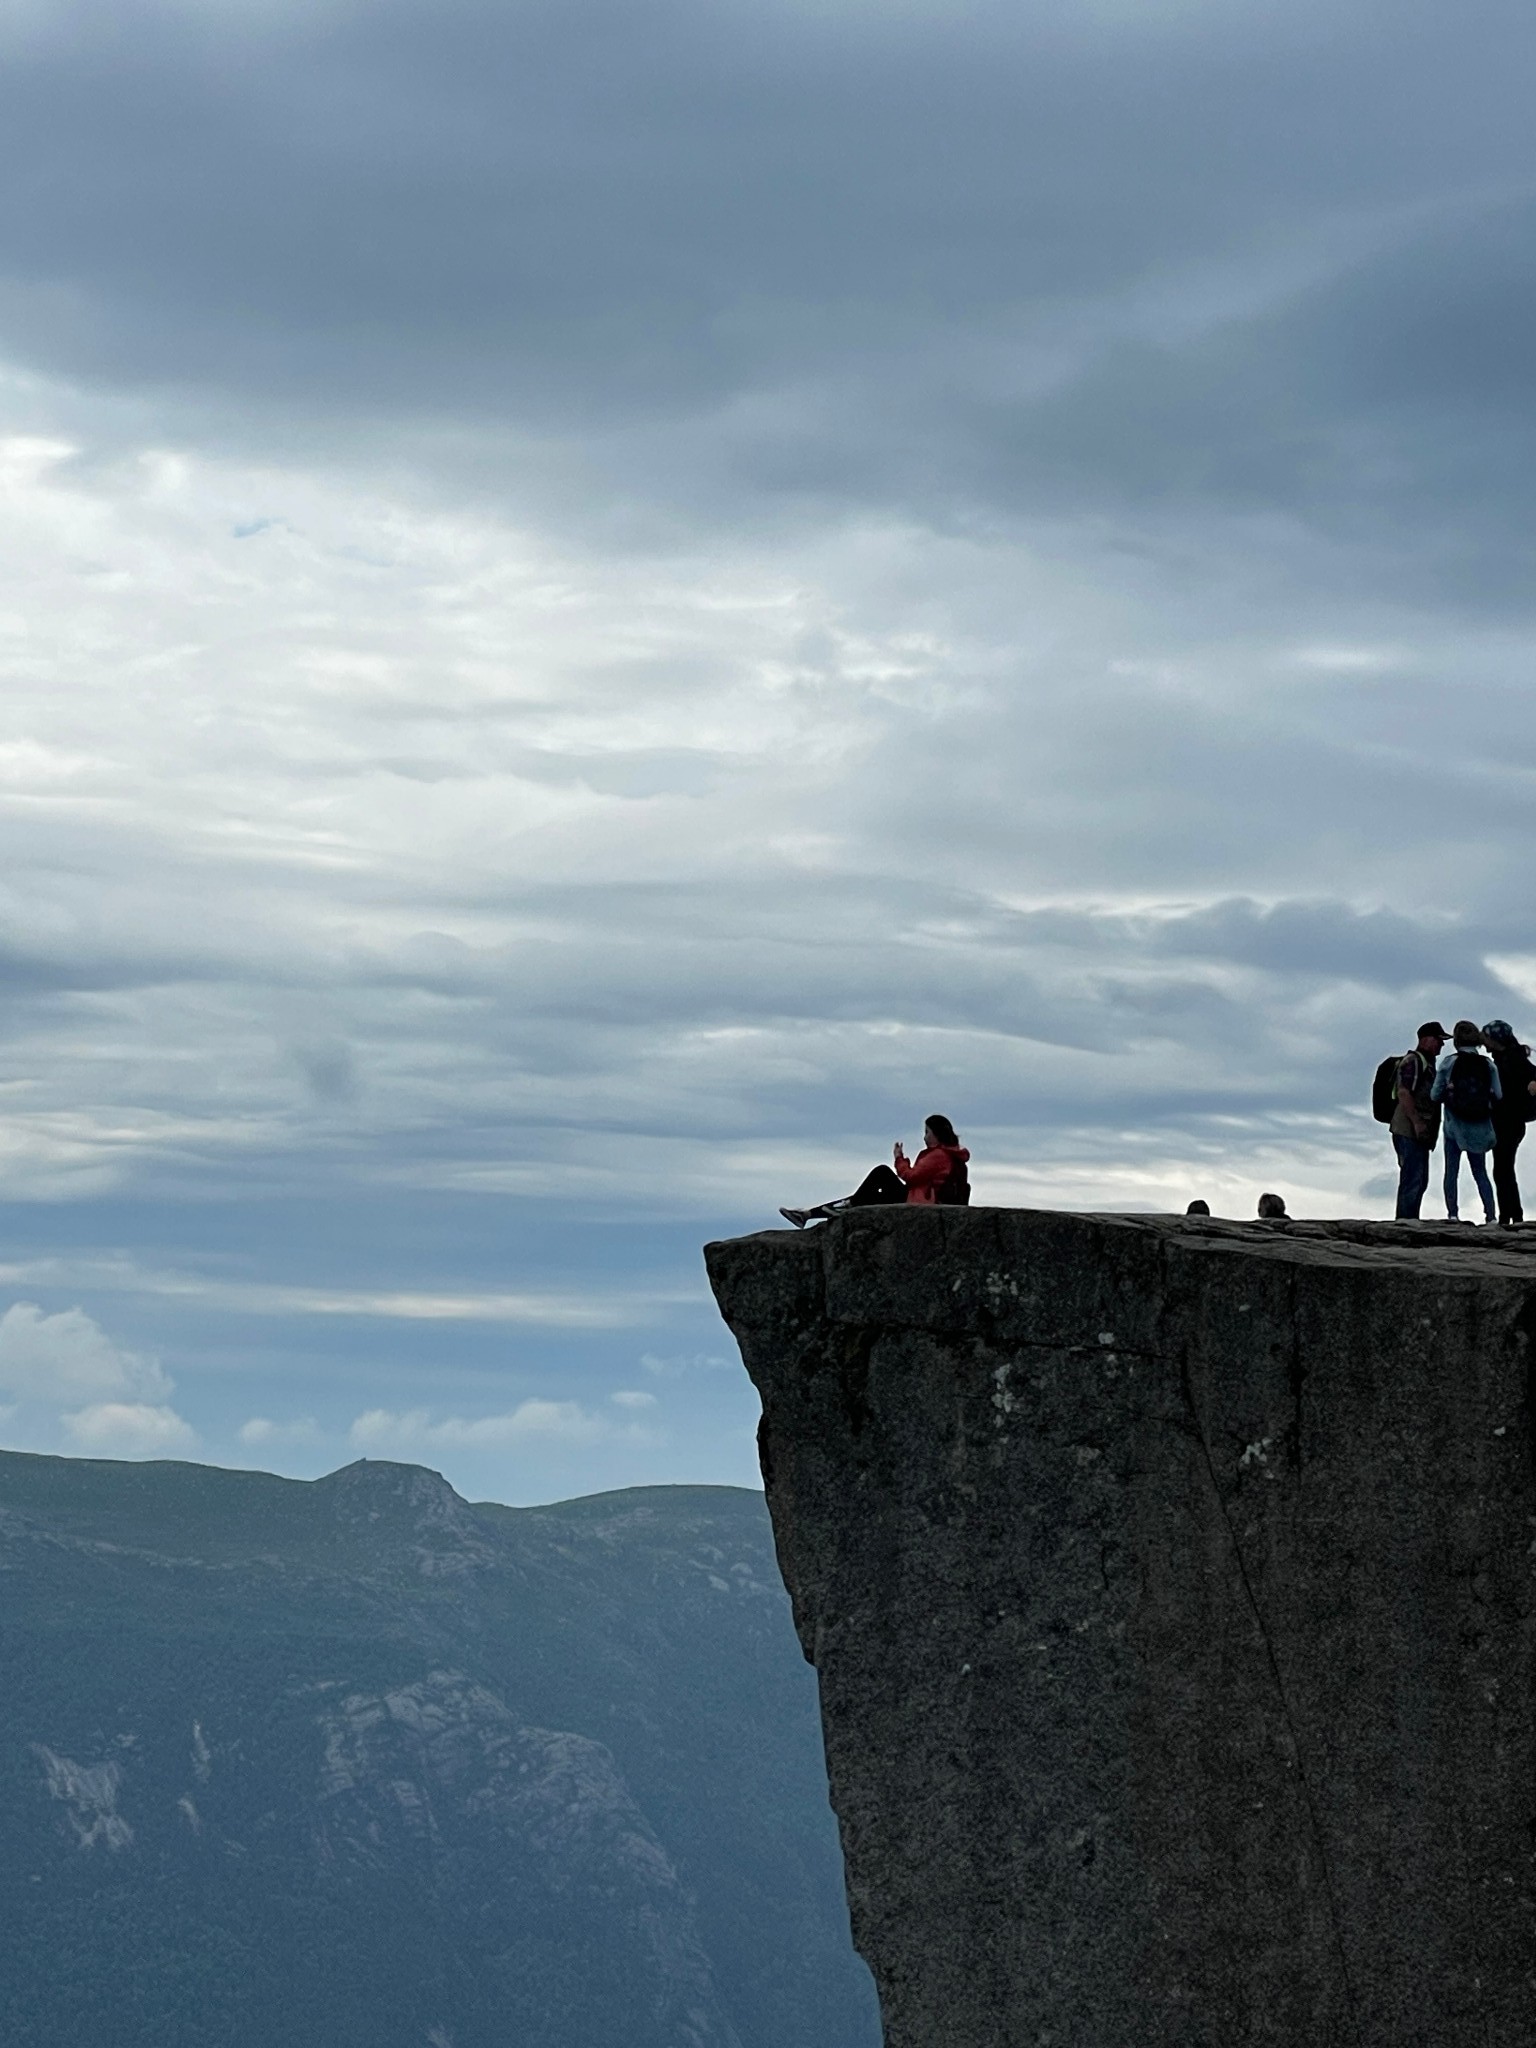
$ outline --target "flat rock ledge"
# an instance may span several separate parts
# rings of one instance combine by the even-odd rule
[[[760,1441],[767,1495],[802,1644],[818,1670],[832,1795],[842,1828],[855,1939],[876,1974],[891,2048],[1536,2048],[1536,1474],[1531,1436],[1536,1234],[1370,1223],[1233,1224],[1204,1219],[919,1208],[854,1212],[803,1234],[780,1230],[708,1247],[709,1277],[764,1404]]]

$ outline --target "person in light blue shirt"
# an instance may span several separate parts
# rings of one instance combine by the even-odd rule
[[[1431,1101],[1443,1105],[1444,1189],[1448,1219],[1459,1222],[1459,1171],[1462,1154],[1466,1155],[1484,1207],[1486,1224],[1495,1222],[1494,1196],[1485,1161],[1495,1142],[1492,1115],[1493,1104],[1501,1099],[1502,1089],[1497,1064],[1483,1047],[1481,1031],[1472,1021],[1462,1020],[1454,1027],[1451,1045],[1440,1054],[1431,1088]]]

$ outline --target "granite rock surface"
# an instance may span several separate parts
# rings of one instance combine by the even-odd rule
[[[803,1647],[817,1668],[832,1793],[842,1829],[855,1939],[876,1974],[890,2048],[1520,2048],[1536,2043],[1536,1476],[1531,1435],[1536,1239],[1467,1229],[910,1209],[855,1212],[802,1235],[778,1231],[709,1247],[711,1283],[763,1400],[761,1456],[777,1544]]]

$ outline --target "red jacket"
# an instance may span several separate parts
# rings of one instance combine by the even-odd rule
[[[895,1172],[907,1184],[907,1204],[932,1204],[936,1201],[938,1190],[958,1167],[969,1160],[970,1155],[966,1147],[925,1147],[914,1160],[899,1159],[895,1164]]]

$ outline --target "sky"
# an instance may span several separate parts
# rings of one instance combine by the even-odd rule
[[[1536,789],[1536,135],[1528,113],[1536,18],[1529,5],[1349,0],[431,0],[5,0],[0,9],[0,1443],[90,1456],[194,1458],[313,1476],[362,1455],[426,1462],[472,1497],[528,1502],[663,1480],[755,1484],[754,1398],[705,1288],[699,1247],[846,1188],[941,1109],[971,1147],[977,1202],[1249,1215],[1264,1188],[1304,1215],[1390,1214],[1394,1161],[1368,1106],[1371,1070],[1427,1017],[1536,1024],[1531,818]]]

